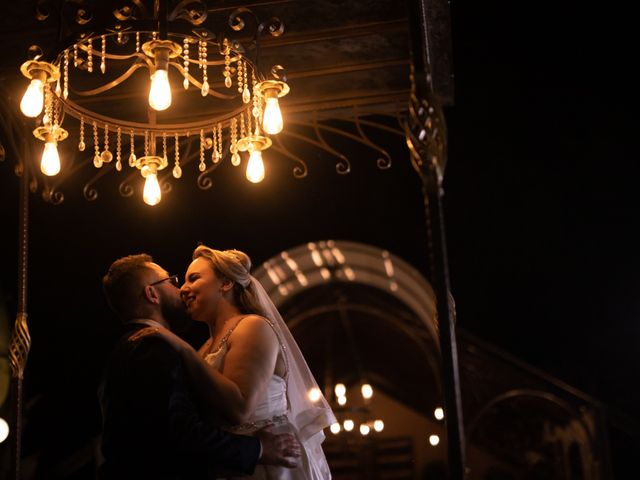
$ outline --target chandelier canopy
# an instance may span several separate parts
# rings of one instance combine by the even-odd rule
[[[58,174],[61,168],[57,145],[69,137],[68,116],[77,121],[77,148],[80,153],[91,147],[94,168],[100,169],[115,160],[115,170],[120,171],[126,166],[139,169],[145,183],[143,198],[148,205],[156,205],[162,197],[157,172],[170,166],[173,178],[181,178],[180,150],[188,141],[199,141],[199,172],[205,171],[208,162],[216,164],[228,156],[232,165],[238,166],[243,162],[241,154],[248,155],[246,177],[250,182],[260,182],[266,174],[261,154],[271,146],[270,135],[275,135],[284,129],[278,99],[289,92],[283,67],[276,65],[266,74],[259,69],[259,43],[261,35],[280,36],[285,28],[277,17],[262,23],[250,9],[239,8],[230,13],[223,24],[211,25],[206,2],[185,0],[174,2],[167,0],[118,2],[108,13],[89,8],[83,1],[67,0],[60,5],[61,30],[65,35],[56,51],[46,52],[40,47],[30,48],[32,58],[22,65],[21,72],[30,82],[20,104],[23,114],[36,119],[35,137],[44,142],[40,171],[49,176]],[[51,14],[40,5],[38,20],[47,21]],[[213,29],[222,27],[226,32],[213,34]],[[248,24],[255,26],[250,35]]]

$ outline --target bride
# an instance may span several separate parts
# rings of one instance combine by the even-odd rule
[[[224,416],[215,420],[235,433],[250,434],[266,426],[273,428],[293,431],[303,447],[303,453],[297,469],[259,465],[252,478],[264,479],[329,480],[331,476],[321,445],[324,438],[323,430],[336,420],[328,404],[322,395],[296,343],[282,318],[259,282],[250,274],[251,262],[246,254],[237,250],[218,251],[205,246],[198,246],[195,250],[180,293],[191,318],[208,324],[210,337],[197,353],[188,344],[169,332],[162,332],[180,351],[198,393],[212,411]]]

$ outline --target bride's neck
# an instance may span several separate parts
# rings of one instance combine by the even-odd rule
[[[233,305],[227,303],[220,306],[214,322],[209,325],[211,338],[213,338],[222,333],[227,331],[230,327],[230,323],[234,322],[241,313],[238,308]]]

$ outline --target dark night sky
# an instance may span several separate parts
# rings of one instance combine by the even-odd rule
[[[456,105],[449,112],[450,163],[446,179],[448,227],[453,290],[458,300],[460,323],[485,338],[615,406],[638,413],[639,394],[632,382],[640,373],[635,354],[640,334],[638,294],[640,258],[638,254],[638,161],[631,148],[637,121],[631,102],[630,30],[626,30],[623,11],[589,10],[576,2],[543,9],[541,5],[501,2],[499,7],[484,3],[475,6],[457,4],[453,8],[454,69],[456,78]]]
[[[456,299],[459,326],[636,418],[640,412],[639,365],[635,354],[640,340],[640,274],[638,219],[640,170],[634,133],[638,123],[630,100],[636,78],[632,73],[630,14],[617,8],[588,10],[584,3],[456,2],[452,5],[453,56],[456,88],[455,105],[446,109],[449,134],[449,161],[445,178],[445,204],[452,290]],[[100,295],[98,279],[116,256],[145,249],[170,269],[181,273],[196,242],[201,241],[248,250],[258,263],[285,248],[321,238],[342,238],[371,243],[395,252],[424,271],[424,233],[419,183],[404,157],[388,172],[377,172],[372,162],[360,164],[348,177],[338,177],[330,166],[318,167],[301,184],[284,169],[252,191],[240,185],[230,171],[214,173],[215,191],[180,197],[192,186],[187,178],[174,187],[174,192],[152,212],[137,199],[118,199],[114,185],[101,187],[101,199],[89,205],[70,184],[65,191],[68,203],[56,208],[33,196],[31,278],[30,319],[34,342],[31,385],[47,389],[68,388],[79,378],[92,378],[96,367],[91,361],[78,366],[78,359],[99,357],[103,342],[112,332]],[[3,219],[10,226],[17,196],[11,162],[1,164]],[[10,293],[14,292],[15,253],[3,265],[3,288]],[[44,374],[54,352],[60,377]],[[15,252],[13,233],[4,233],[4,251]],[[85,391],[75,400],[64,400],[80,409]],[[287,233],[274,235],[273,224]],[[59,225],[74,226],[73,235]]]

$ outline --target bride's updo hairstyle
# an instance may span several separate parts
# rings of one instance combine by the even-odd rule
[[[213,249],[203,245],[199,245],[194,251],[192,258],[194,260],[201,257],[207,259],[210,263],[213,270],[217,277],[224,280],[229,280],[234,283],[233,290],[233,296],[235,305],[239,308],[240,312],[246,314],[256,314],[264,316],[265,314],[260,307],[252,285],[250,272],[251,268],[251,261],[248,255],[241,251],[237,250],[226,250],[222,251]]]

